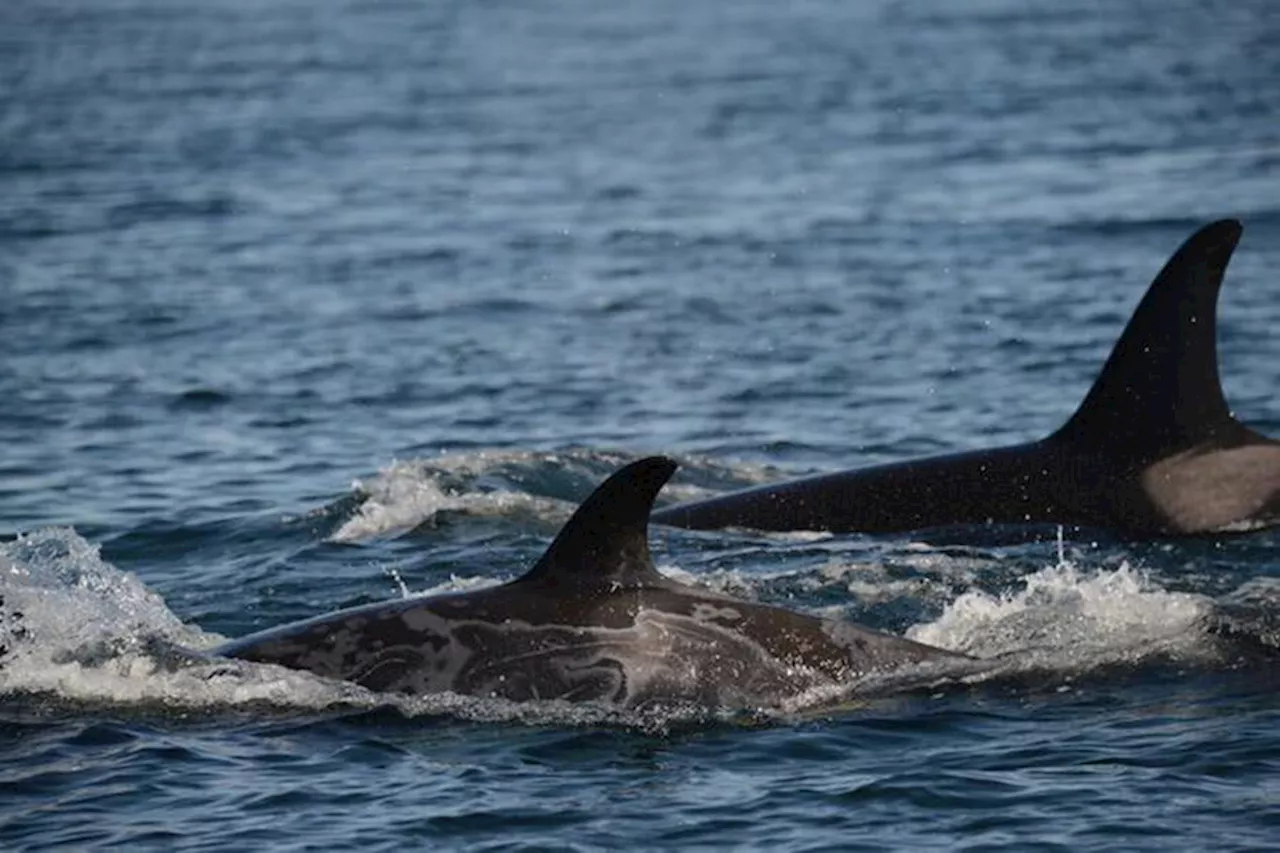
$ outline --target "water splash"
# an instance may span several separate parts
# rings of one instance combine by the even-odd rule
[[[505,490],[478,490],[471,483],[453,484],[452,472],[442,469],[440,463],[417,460],[393,463],[368,482],[356,482],[353,487],[367,496],[354,514],[329,537],[336,542],[355,542],[398,533],[436,522],[443,512],[457,511],[486,516],[502,516],[523,512],[541,518],[567,517],[568,509],[565,503]]]
[[[457,512],[478,516],[528,516],[550,523],[562,523],[571,513],[575,503],[506,487],[507,481],[545,485],[555,482],[560,487],[551,491],[563,491],[566,481],[579,497],[585,497],[596,484],[635,456],[583,450],[570,452],[484,451],[393,462],[367,481],[357,481],[352,487],[364,497],[357,511],[330,536],[335,542],[354,542],[394,534],[425,525],[436,524],[444,513]],[[688,456],[681,461],[685,473],[709,482],[710,486],[682,482],[668,483],[662,493],[665,500],[680,501],[699,499],[717,493],[721,484],[733,488],[770,481],[775,475],[765,467],[743,463],[730,466]],[[800,541],[814,534],[798,534]]]
[[[67,528],[50,528],[20,537],[0,547],[0,592],[4,596],[7,630],[21,630],[28,640],[38,636],[41,641],[66,648],[98,642],[108,637],[103,627],[141,637],[145,635],[198,645],[203,639],[202,632],[190,630],[167,607],[161,598],[130,573],[119,571],[102,560],[97,548]],[[21,644],[15,644],[13,652],[20,651]],[[39,619],[44,614],[55,618]]]
[[[989,659],[1017,653],[1042,665],[1049,664],[1068,669],[1137,660],[1150,654],[1193,655],[1206,650],[1204,623],[1213,612],[1213,602],[1205,596],[1163,590],[1146,572],[1125,563],[1113,570],[1082,568],[1069,561],[1060,545],[1058,562],[1022,578],[1019,587],[996,594],[974,588],[955,599],[936,620],[912,627],[906,634],[913,639]]]

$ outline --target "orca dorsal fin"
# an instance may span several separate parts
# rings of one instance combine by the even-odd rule
[[[581,504],[534,567],[517,581],[583,586],[637,587],[661,583],[663,579],[654,566],[647,543],[648,520],[656,496],[678,466],[667,457],[655,456],[636,461],[615,472]]]
[[[1188,447],[1236,424],[1225,401],[1218,374],[1216,344],[1216,304],[1224,272],[1243,231],[1240,222],[1226,218],[1203,227],[1186,240],[1157,275],[1116,344],[1095,383],[1074,415],[1051,437],[1092,449],[1130,457],[1158,457],[1172,450]]]

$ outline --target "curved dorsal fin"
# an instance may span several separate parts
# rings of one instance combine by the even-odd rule
[[[678,466],[668,458],[655,456],[636,461],[615,472],[581,504],[534,567],[516,582],[534,581],[579,586],[638,586],[661,582],[662,578],[653,565],[647,542],[648,518],[657,494]]]
[[[1222,392],[1217,367],[1216,342],[1216,302],[1226,267],[1243,231],[1240,222],[1229,218],[1206,225],[1188,238],[1160,271],[1137,308],[1085,400],[1072,417],[1053,437],[1100,451],[1132,457],[1158,456],[1199,442],[1234,423]]]

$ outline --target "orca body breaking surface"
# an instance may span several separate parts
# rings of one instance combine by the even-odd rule
[[[235,640],[213,651],[216,655],[285,666],[356,683],[374,690],[413,695],[443,692],[520,701],[536,699],[602,702],[632,708],[659,703],[688,702],[713,707],[742,708],[775,703],[814,688],[843,685],[869,673],[934,659],[968,660],[964,656],[859,626],[738,599],[675,582],[656,572],[647,545],[647,521],[655,497],[677,466],[666,458],[652,457],[632,463],[611,476],[577,510],[536,565],[525,576],[507,584],[471,592],[406,599],[353,608]]]
[[[1280,522],[1280,444],[1247,428],[1230,415],[1219,381],[1215,335],[1217,299],[1224,273],[1243,229],[1236,220],[1220,220],[1197,231],[1173,255],[1150,286],[1082,405],[1064,426],[1046,438],[1031,443],[907,461],[762,486],[657,510],[653,522],[696,530],[735,527],[764,530],[887,533],[960,525],[1052,523],[1103,528],[1137,535],[1189,535],[1272,526]]]

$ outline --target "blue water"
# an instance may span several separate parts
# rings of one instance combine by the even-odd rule
[[[1224,287],[1219,337],[1225,390],[1239,418],[1280,436],[1274,328],[1280,314],[1280,13],[1272,0],[1227,3],[947,2],[322,2],[239,0],[10,0],[0,5],[0,537],[0,849],[11,850],[795,849],[1260,849],[1280,847],[1280,533],[1154,544],[1088,536],[871,537],[652,532],[662,571],[738,595],[855,620],[982,656],[1017,655],[1022,668],[1003,677],[845,703],[655,717],[551,704],[514,705],[448,696],[392,701],[300,673],[185,657],[182,650],[358,602],[509,580],[531,564],[579,499],[622,461],[661,451],[684,465],[664,502],[804,473],[1034,439],[1057,427],[1077,405],[1152,275],[1196,225],[1229,214],[1247,228]]]

